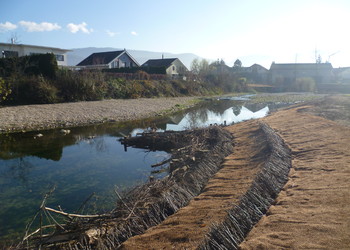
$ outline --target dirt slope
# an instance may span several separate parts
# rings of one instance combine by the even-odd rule
[[[279,134],[291,149],[293,157],[289,180],[275,202],[248,235],[245,241],[239,246],[243,249],[350,249],[350,126],[350,97],[328,97],[321,102],[280,111],[262,119]],[[211,223],[223,221],[227,209],[238,203],[239,198],[248,188],[264,160],[259,151],[264,150],[258,145],[261,141],[256,135],[257,121],[250,121],[230,127],[230,131],[235,135],[235,152],[226,159],[223,169],[211,180],[202,194],[187,206],[158,226],[150,229],[143,235],[131,238],[123,244],[124,249],[195,249],[208,231]],[[261,156],[255,159],[254,155]]]
[[[231,208],[233,204],[238,202],[239,197],[248,189],[255,175],[264,161],[265,156],[263,152],[265,151],[262,135],[258,132],[259,126],[257,121],[252,121],[245,123],[230,127],[229,131],[234,134],[235,152],[226,158],[222,169],[211,179],[201,195],[191,201],[189,205],[168,218],[160,225],[149,229],[145,234],[131,238],[123,244],[123,249],[196,249],[199,244],[204,238],[212,223],[221,221],[225,217],[227,209]]]
[[[328,117],[335,114],[330,111],[333,107],[328,105],[328,112],[316,106],[302,107],[278,112],[264,119],[274,130],[278,132],[292,150],[293,157],[290,178],[277,199],[275,205],[271,206],[267,213],[250,233],[246,239],[241,245],[241,249],[350,249],[350,128],[320,117],[310,114],[315,113]],[[342,120],[341,124],[345,124],[343,119],[333,119]],[[323,102],[322,107],[327,108]]]

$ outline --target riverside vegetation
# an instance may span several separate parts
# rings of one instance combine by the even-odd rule
[[[128,79],[112,72],[105,72],[98,70],[86,70],[74,71],[63,68],[59,68],[53,54],[46,54],[42,55],[34,55],[15,58],[4,58],[0,59],[0,104],[7,105],[44,104],[67,102],[88,101],[117,98],[164,97],[174,97],[178,96],[220,94],[225,92],[242,91],[247,90],[246,79],[240,78],[232,72],[221,70],[222,66],[219,62],[212,63],[196,74],[188,73],[186,77],[187,80],[169,79],[164,75],[159,79],[153,81],[151,75],[144,71],[138,71],[132,74],[132,78]]]

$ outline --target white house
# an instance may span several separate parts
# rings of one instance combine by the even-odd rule
[[[33,45],[20,44],[6,43],[0,43],[0,47],[1,55],[2,58],[9,57],[18,57],[36,54],[41,54],[52,53],[56,56],[57,62],[59,66],[67,66],[67,57],[66,53],[70,51],[70,50],[63,49],[52,47],[41,46]]]
[[[145,62],[142,66],[143,67],[153,67],[157,68],[164,67],[166,70],[166,74],[170,76],[175,77],[181,75],[182,75],[188,70],[184,64],[177,58],[163,58],[161,59],[152,59]]]
[[[105,52],[93,53],[78,64],[77,63],[77,67],[86,68],[127,68],[138,67],[140,66],[138,62],[125,50],[121,50],[123,51],[113,51]]]

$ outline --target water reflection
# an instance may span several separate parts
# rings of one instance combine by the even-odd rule
[[[174,130],[176,131],[185,129],[189,129],[199,127],[204,127],[215,124],[218,125],[225,124],[229,125],[235,123],[241,122],[247,120],[261,118],[267,115],[269,111],[269,107],[267,106],[260,110],[253,112],[245,107],[243,105],[237,113],[237,107],[233,107],[226,109],[223,113],[218,113],[211,110],[199,110],[199,111],[186,114],[178,123],[174,124],[167,124],[166,130]],[[176,117],[174,117],[173,121],[176,121]]]

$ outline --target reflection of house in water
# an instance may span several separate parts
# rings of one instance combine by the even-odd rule
[[[267,115],[270,109],[266,106],[263,108],[254,112],[243,106],[239,108],[237,107],[232,107],[227,109],[220,113],[209,110],[202,110],[198,113],[189,113],[184,116],[181,121],[176,124],[172,124],[168,123],[166,130],[172,130],[176,131],[181,130],[192,128],[209,126],[210,124],[214,125],[215,124],[219,125],[224,124],[231,125],[229,124],[241,122],[247,120],[261,118]],[[202,118],[206,117],[206,119]]]
[[[169,117],[169,119],[168,124],[172,124],[176,125],[179,124],[184,117],[184,114],[175,114],[177,115],[173,115]]]

